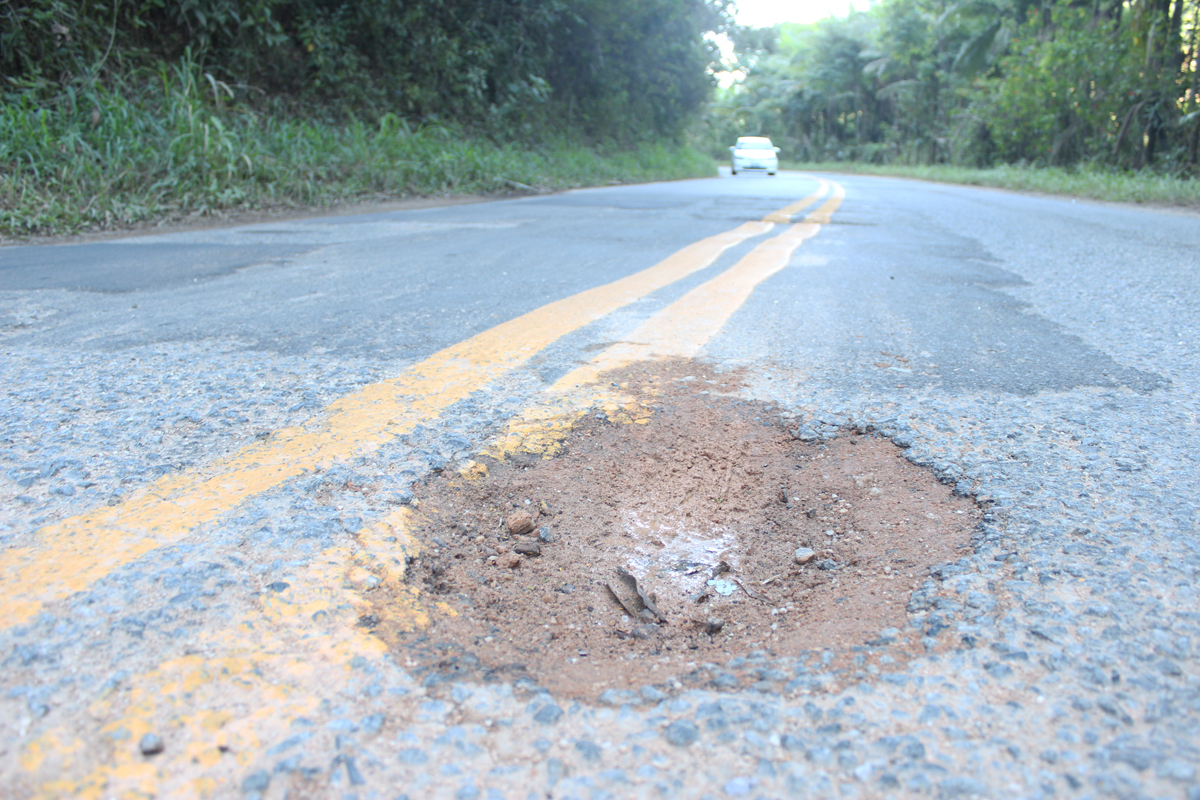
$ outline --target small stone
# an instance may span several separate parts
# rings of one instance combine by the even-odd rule
[[[600,747],[593,742],[586,740],[576,740],[575,747],[586,761],[599,761],[602,754]]]
[[[823,559],[817,563],[817,569],[829,571],[837,569],[837,562],[832,559]]]
[[[507,529],[510,535],[523,535],[529,533],[534,529],[534,525],[532,517],[527,511],[519,510],[510,515],[506,521]]]
[[[740,776],[732,779],[725,784],[723,788],[724,793],[731,796],[740,796],[749,794],[753,787],[753,784],[749,778]]]
[[[667,695],[656,687],[651,685],[643,685],[640,690],[641,697],[650,702],[659,702],[667,698]]]
[[[547,725],[554,724],[563,714],[563,709],[556,704],[549,703],[540,708],[533,718],[536,722]]]
[[[649,623],[645,623],[634,628],[632,632],[633,637],[639,639],[653,639],[661,633],[658,624]]]
[[[522,541],[517,543],[512,547],[515,552],[525,556],[536,557],[541,555],[541,548],[539,542],[529,541]]]
[[[699,737],[699,730],[693,722],[683,719],[679,719],[667,726],[663,734],[669,743],[678,747],[686,747],[697,741]]]
[[[403,764],[415,766],[419,766],[428,763],[429,759],[426,752],[417,748],[407,748],[399,751],[396,756],[398,761]]]
[[[705,632],[711,635],[714,635],[720,632],[724,627],[726,623],[723,619],[715,617],[708,617],[705,622],[704,627]]]
[[[815,557],[815,551],[806,547],[799,547],[794,552],[794,559],[795,563],[803,565],[812,561]]]
[[[140,752],[144,755],[149,756],[158,754],[163,752],[165,746],[161,737],[153,733],[147,733],[141,739],[139,743]]]
[[[242,792],[246,793],[253,792],[263,792],[268,788],[270,781],[270,774],[265,770],[259,770],[247,776],[243,781],[241,787]]]
[[[515,569],[519,567],[522,559],[519,554],[512,552],[508,552],[497,557],[496,563],[498,567],[509,569]]]
[[[715,688],[731,690],[739,688],[740,683],[736,675],[728,672],[722,672],[715,677],[712,682]]]
[[[538,529],[538,538],[541,543],[554,543],[554,534],[549,526],[543,526]]]
[[[640,702],[640,696],[630,690],[619,690],[610,688],[602,692],[598,698],[601,703],[611,706],[619,706],[627,704],[636,704]]]
[[[794,437],[804,443],[813,443],[819,441],[821,437],[819,433],[812,429],[807,427],[802,427],[793,432]]]
[[[289,583],[282,581],[277,581],[267,584],[267,588],[274,592],[282,592],[290,587]]]

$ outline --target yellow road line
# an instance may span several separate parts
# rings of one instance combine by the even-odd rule
[[[411,511],[401,508],[358,531],[354,547],[338,546],[324,551],[292,578],[286,591],[261,596],[259,604],[224,628],[200,630],[189,646],[205,654],[172,659],[128,680],[129,691],[102,697],[87,710],[95,730],[79,731],[70,722],[46,731],[23,748],[20,765],[41,785],[37,798],[97,798],[129,794],[206,798],[232,789],[252,765],[261,748],[289,736],[288,722],[297,715],[315,713],[322,700],[335,699],[350,672],[349,662],[356,656],[374,660],[384,652],[382,643],[353,622],[365,610],[381,611],[364,600],[371,575],[400,590],[407,557],[419,554],[421,545],[409,534]],[[641,359],[694,355],[714,336],[760,282],[785,266],[798,245],[815,234],[840,203],[844,192],[835,184],[834,195],[805,220],[755,248],[730,269],[693,290],[646,321],[631,335],[640,345],[616,345],[553,384],[544,404],[526,413],[531,422],[539,410],[585,409],[609,391],[590,382],[603,371]],[[392,621],[411,629],[427,626],[432,612],[454,613],[447,605],[425,601],[416,589],[397,593],[387,613]],[[129,736],[106,757],[88,759],[85,742],[122,730]],[[171,746],[151,762],[137,752],[136,741],[150,730],[161,734]]]
[[[486,450],[496,458],[517,451],[553,454],[577,420],[588,409],[599,406],[612,416],[624,414],[631,421],[645,421],[645,417],[631,398],[598,381],[600,374],[641,360],[694,357],[742,305],[757,285],[786,266],[797,247],[820,230],[844,199],[844,189],[835,183],[831,197],[799,223],[791,225],[778,235],[764,241],[726,271],[694,289],[647,320],[623,341],[606,349],[588,363],[559,378],[549,390],[549,398],[510,421],[507,436]]]
[[[86,712],[45,731],[22,748],[18,762],[38,789],[35,800],[98,800],[115,797],[205,798],[230,796],[247,770],[263,757],[262,750],[296,733],[288,724],[297,717],[318,714],[322,702],[343,703],[337,693],[352,677],[351,659],[359,657],[374,661],[383,655],[386,646],[354,621],[369,608],[358,591],[344,581],[346,566],[359,554],[344,546],[327,549],[290,580],[293,584],[281,592],[267,594],[226,627],[200,629],[189,641],[189,655],[172,658],[143,673],[133,675],[89,705]],[[138,740],[149,731],[160,735],[168,746],[152,760],[140,755]],[[408,612],[414,622],[427,622],[427,614],[414,597]]]
[[[829,187],[829,182],[823,179],[814,178],[818,184],[818,189],[812,195],[783,208],[773,212],[764,217],[764,220],[784,224],[790,223],[795,215],[825,195]]]
[[[411,511],[403,507],[361,529],[353,545],[328,548],[288,578],[290,585],[281,592],[267,592],[226,625],[199,630],[187,643],[192,654],[170,659],[128,679],[87,707],[87,716],[46,730],[23,747],[18,762],[39,788],[35,800],[99,800],[110,797],[206,798],[232,792],[263,749],[296,733],[288,726],[295,717],[317,714],[322,702],[341,702],[338,694],[350,678],[352,658],[377,659],[386,651],[381,640],[354,622],[369,610],[408,630],[428,626],[431,613],[455,614],[447,604],[423,599],[416,588],[402,586],[407,558],[419,554],[419,544],[409,533]],[[386,612],[363,599],[374,575],[395,590]],[[139,754],[138,741],[149,731],[161,735],[168,747],[151,761]],[[121,733],[120,742],[98,757],[87,745]]]
[[[95,509],[38,530],[36,545],[8,549],[0,555],[0,626],[12,626],[29,620],[48,602],[67,597],[151,550],[181,540],[197,525],[217,519],[247,498],[270,489],[309,470],[371,452],[521,364],[555,340],[615,310],[712,264],[727,249],[772,229],[774,222],[755,221],[690,244],[652,267],[622,279],[546,305],[443,350],[404,371],[398,378],[369,385],[328,405],[317,430],[291,427],[204,468],[162,478],[119,506]]]

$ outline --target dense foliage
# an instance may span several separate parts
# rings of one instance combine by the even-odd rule
[[[681,132],[710,96],[714,52],[703,33],[728,26],[724,0],[0,0],[0,236],[120,225],[170,216],[430,193],[548,189],[617,181],[679,178],[715,174],[714,162],[682,143]]]
[[[95,84],[188,60],[243,102],[261,105],[268,99],[310,113],[379,117],[390,112],[410,121],[454,122],[498,134],[528,134],[549,126],[599,139],[641,140],[675,135],[707,98],[711,82],[707,69],[714,54],[702,34],[727,26],[724,0],[23,0],[0,0],[0,72],[9,101],[21,95],[41,104],[91,88]]]
[[[996,163],[1134,168],[1152,166],[1161,171],[1195,175],[1200,154],[1200,98],[1197,94],[1200,0],[881,0],[868,11],[809,25],[735,31],[736,65],[747,77],[727,90],[711,105],[705,120],[707,143],[716,156],[737,134],[759,132],[773,136],[796,161],[855,160],[876,163],[991,165]]]

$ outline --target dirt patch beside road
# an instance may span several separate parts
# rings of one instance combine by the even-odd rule
[[[887,628],[904,626],[908,593],[928,575],[929,566],[960,558],[981,513],[975,505],[904,459],[901,451],[885,438],[845,432],[829,442],[805,444],[793,438],[777,409],[733,398],[737,375],[719,375],[693,361],[638,366],[611,377],[655,409],[647,424],[617,424],[589,415],[573,430],[557,458],[491,461],[484,478],[447,471],[429,481],[420,501],[422,556],[411,565],[408,580],[426,596],[449,604],[458,616],[436,615],[429,629],[409,634],[380,625],[376,633],[419,663],[509,680],[525,675],[559,695],[594,698],[604,691],[675,685],[677,675],[759,650],[778,657],[828,649],[842,653],[876,639]],[[371,593],[372,603],[388,604],[393,596],[384,589]]]

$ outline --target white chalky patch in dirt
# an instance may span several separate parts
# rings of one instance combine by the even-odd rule
[[[608,689],[677,688],[703,664],[721,664],[758,650],[780,658],[829,649],[842,659],[889,628],[905,627],[907,598],[935,565],[957,560],[965,553],[981,512],[972,500],[958,497],[884,438],[845,432],[830,442],[804,444],[793,437],[774,408],[736,398],[738,374],[719,375],[696,361],[639,364],[608,377],[653,411],[646,424],[616,424],[586,414],[554,458],[518,457],[502,462],[479,456],[488,472],[444,470],[418,489],[421,513],[413,532],[425,545],[402,587],[382,587],[366,596],[379,611],[372,629],[391,647],[453,677],[500,680],[528,677],[559,694],[594,698]],[[390,606],[410,602],[413,592],[454,612],[430,614],[430,627],[417,630],[390,622]],[[890,647],[880,669],[897,669],[908,652],[924,649],[911,637]],[[513,536],[506,522],[517,510],[531,513],[534,531]],[[816,552],[812,560],[797,560],[799,547]]]

